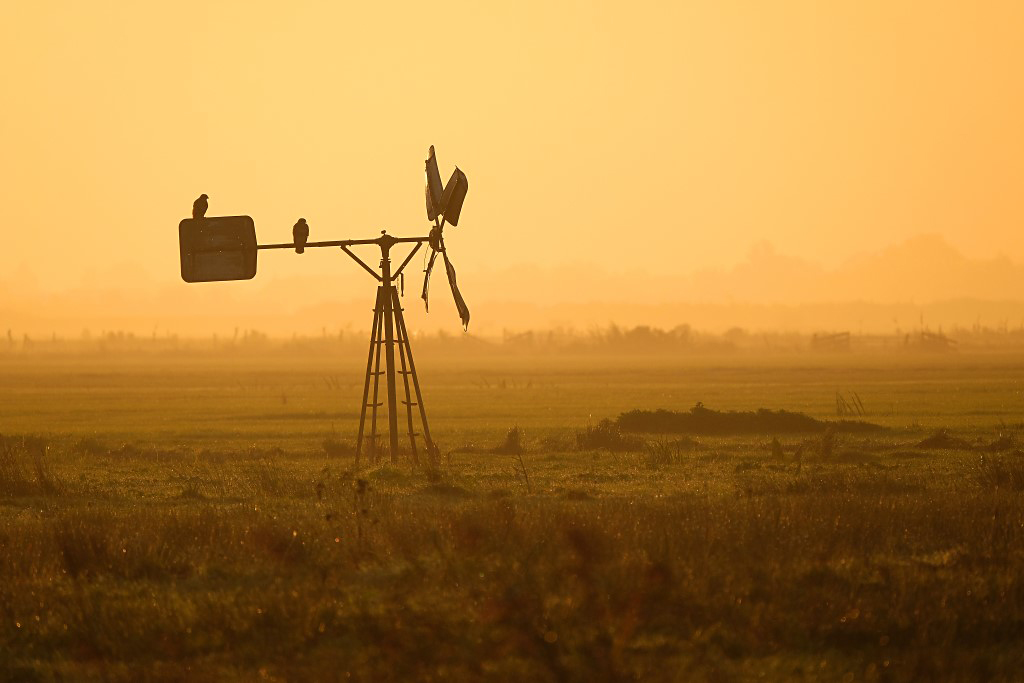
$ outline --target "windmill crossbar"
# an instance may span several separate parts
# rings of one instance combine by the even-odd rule
[[[306,248],[319,247],[338,247],[377,244],[383,246],[382,242],[386,242],[392,245],[402,243],[419,243],[428,242],[428,236],[416,237],[398,238],[387,235],[383,235],[373,239],[351,240],[337,240],[313,242],[307,242],[302,245]],[[257,245],[257,249],[261,250],[266,249],[290,249],[300,245],[293,243],[281,243]]]
[[[389,454],[392,463],[397,463],[399,445],[398,402],[405,406],[408,435],[412,459],[417,464],[419,457],[414,426],[413,407],[417,407],[422,425],[422,435],[428,455],[436,455],[436,447],[431,438],[421,391],[412,354],[409,335],[395,282],[423,244],[429,241],[428,236],[399,238],[384,234],[375,239],[345,240],[257,245],[258,250],[325,247],[336,247],[341,249],[380,283],[377,290],[362,399],[356,449],[357,467],[366,441],[371,458],[377,458],[377,412],[384,403],[379,400],[379,381],[382,374],[386,379],[386,402],[388,409]],[[381,248],[379,274],[347,247],[372,244]],[[396,244],[411,244],[415,245],[396,270],[391,268],[390,251]],[[397,374],[403,378],[404,400],[398,400]],[[396,368],[396,345],[401,369]],[[384,370],[380,368],[382,349],[384,357]],[[366,431],[366,423],[369,416],[370,430]]]

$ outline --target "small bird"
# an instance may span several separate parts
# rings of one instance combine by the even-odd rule
[[[304,253],[304,248],[309,236],[309,227],[304,218],[300,218],[293,227],[293,238],[296,253],[300,254]]]
[[[193,219],[200,219],[204,218],[208,207],[208,196],[205,194],[201,194],[194,202],[192,211]]]

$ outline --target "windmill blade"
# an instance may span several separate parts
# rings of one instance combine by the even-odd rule
[[[442,213],[447,223],[457,226],[462,207],[468,190],[468,181],[465,174],[457,166],[444,189],[440,204]]]
[[[425,272],[421,297],[424,301],[425,305],[425,310],[429,313],[428,290],[430,278],[438,251],[434,249],[431,253]]]
[[[446,251],[441,251],[444,260],[448,279],[452,291],[453,297],[461,319],[464,328],[468,330],[468,326],[470,319],[470,312],[458,288],[456,280],[456,272],[447,255]]]
[[[441,215],[443,211],[442,197],[443,193],[443,189],[435,155],[434,147],[431,145],[429,149],[428,156],[425,162],[425,188],[426,208],[429,221],[433,221]]]

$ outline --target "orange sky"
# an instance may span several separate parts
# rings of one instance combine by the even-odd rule
[[[1024,262],[1022,178],[1024,103],[1024,2],[808,2],[334,3],[175,3],[79,2],[5,3],[0,11],[0,76],[5,102],[0,119],[4,225],[0,279],[23,275],[56,292],[116,269],[143,271],[168,285],[178,278],[176,225],[201,191],[211,195],[211,215],[250,213],[262,241],[285,241],[297,216],[308,218],[314,239],[374,236],[381,227],[403,234],[425,231],[421,164],[428,145],[435,144],[444,178],[458,162],[471,183],[462,223],[448,238],[459,273],[527,264],[592,264],[615,273],[641,269],[664,276],[739,263],[755,244],[768,241],[780,251],[829,266],[921,233],[935,233],[971,257],[1005,256]],[[301,257],[281,252],[261,258],[259,279],[331,272],[352,266],[340,254],[320,252]]]

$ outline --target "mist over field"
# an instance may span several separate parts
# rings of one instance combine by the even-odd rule
[[[1006,258],[970,259],[939,237],[924,235],[877,252],[861,254],[831,268],[779,253],[767,243],[754,247],[737,265],[671,275],[656,270],[612,271],[608,265],[524,266],[488,270],[474,263],[460,268],[459,279],[475,311],[471,332],[491,338],[529,330],[574,330],[582,333],[613,324],[628,326],[646,325],[670,329],[683,325],[717,334],[736,327],[754,332],[810,333],[843,330],[871,334],[898,334],[920,329],[978,328],[1014,329],[1024,325],[1024,267]],[[231,336],[236,328],[255,330],[278,337],[368,329],[373,282],[340,253],[321,254],[317,265],[330,258],[335,270],[332,274],[279,276],[281,265],[299,258],[292,254],[262,254],[256,281],[183,286],[176,271],[155,271],[127,265],[96,273],[71,289],[58,289],[30,277],[18,282],[0,276],[0,324],[16,335],[78,337],[86,330],[95,335],[110,331],[130,332],[139,336],[175,334],[188,337]],[[410,330],[427,333],[458,331],[458,320],[450,300],[442,292],[434,293],[433,314],[427,317],[419,293],[417,259],[411,268],[404,298]]]

